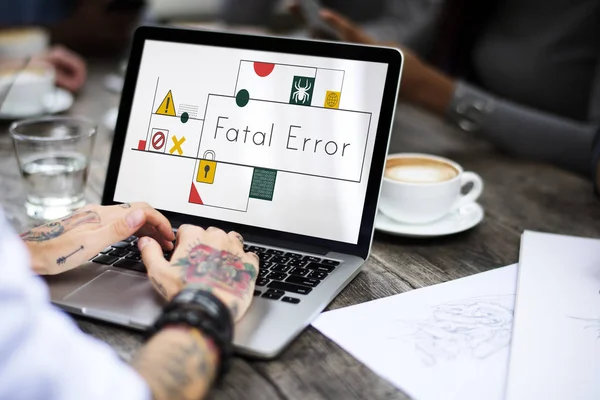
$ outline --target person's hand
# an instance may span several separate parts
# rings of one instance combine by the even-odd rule
[[[414,53],[398,44],[393,42],[383,43],[379,42],[354,23],[345,17],[335,12],[328,9],[324,9],[320,11],[320,16],[323,21],[336,31],[342,41],[366,45],[377,45],[397,48],[402,50],[404,55],[403,82],[411,81],[414,76],[418,76],[419,72],[423,67],[421,61]],[[302,11],[297,4],[292,4],[290,7],[292,13],[301,16]],[[314,32],[313,36],[318,37],[318,33]]]
[[[82,57],[63,46],[54,46],[46,53],[40,57],[44,61],[50,64],[54,67],[56,75],[56,84],[72,92],[78,91],[84,84],[86,80],[87,72],[86,64]]]
[[[354,43],[369,45],[376,45],[380,44],[374,38],[369,35],[362,29],[348,19],[333,11],[324,8],[320,13],[321,19],[335,30],[343,41]],[[393,47],[398,47],[398,44],[392,44]]]
[[[442,115],[445,113],[454,91],[454,83],[453,79],[445,75],[433,67],[422,61],[419,56],[406,47],[393,42],[379,43],[355,24],[346,18],[330,10],[321,10],[320,17],[335,30],[344,41],[367,45],[378,45],[399,48],[403,54],[403,68],[401,88],[399,95],[403,100],[423,106]]]
[[[327,9],[321,9],[320,16],[324,22],[332,27],[337,33],[340,40],[348,42],[370,45],[378,44],[376,40],[368,35],[364,31],[347,19],[335,12]],[[296,16],[301,20],[305,19],[302,9],[297,3],[292,3],[289,7],[291,13]],[[310,34],[315,38],[322,38],[321,32],[315,31],[311,31]]]
[[[404,58],[404,70],[403,79],[413,80],[413,75],[418,75],[419,71],[426,68],[421,61],[418,56],[404,46],[394,42],[379,42],[372,37],[350,20],[330,10],[322,10],[320,14],[321,18],[335,30],[336,30],[342,39],[348,42],[367,45],[377,45],[398,48],[403,52]]]
[[[243,239],[240,234],[233,232],[228,233],[213,227],[206,229],[190,225],[183,225],[178,229],[176,247],[170,262],[165,259],[160,246],[154,239],[147,237],[140,238],[138,245],[151,282],[156,289],[166,300],[170,300],[186,286],[210,291],[228,306],[235,321],[239,320],[247,310],[251,302],[258,270],[259,260],[255,253],[245,253],[243,247]]]
[[[22,240],[26,243],[31,254],[33,270],[38,274],[51,275],[62,273],[78,266],[90,259],[106,247],[134,235],[141,236],[151,236],[157,240],[165,251],[173,250],[174,235],[169,220],[146,203],[128,203],[120,205],[110,206],[89,205],[78,210],[66,217],[29,230],[21,235]]]

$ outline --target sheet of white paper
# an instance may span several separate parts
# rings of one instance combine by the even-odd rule
[[[312,325],[375,372],[414,398],[419,400],[460,399],[487,400],[501,399],[504,391],[512,324],[517,265],[506,267],[350,307],[323,313]]]
[[[578,238],[531,232],[525,232],[522,237],[521,246],[517,301],[515,314],[514,331],[507,385],[507,400],[533,399],[600,399],[600,240]]]

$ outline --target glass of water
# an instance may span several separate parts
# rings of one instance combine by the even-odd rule
[[[85,205],[84,193],[97,127],[92,121],[82,117],[44,117],[16,122],[11,125],[10,130],[26,192],[26,211],[29,216],[38,220],[50,220],[60,218]]]

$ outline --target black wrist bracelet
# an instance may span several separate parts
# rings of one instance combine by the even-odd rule
[[[216,380],[219,384],[228,370],[233,351],[233,333],[234,324],[230,311],[221,300],[208,291],[190,288],[182,291],[166,306],[163,312],[146,334],[147,340],[163,328],[167,326],[178,325],[186,325],[199,330],[209,338],[213,340],[214,345],[218,348],[220,361]]]

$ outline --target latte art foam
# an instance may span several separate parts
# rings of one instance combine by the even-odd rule
[[[398,158],[388,160],[385,171],[385,177],[399,182],[416,183],[434,183],[446,181],[454,178],[458,176],[458,172],[453,166],[437,160],[413,158]]]

